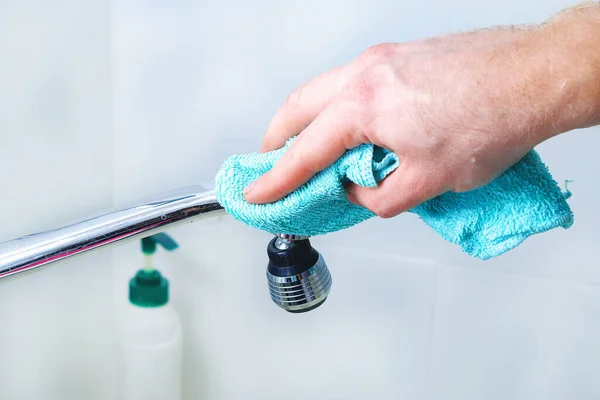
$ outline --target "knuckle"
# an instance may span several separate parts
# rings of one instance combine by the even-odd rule
[[[272,171],[268,172],[264,175],[256,182],[255,187],[263,191],[261,192],[266,193],[265,197],[276,197],[285,193],[285,187],[284,180],[278,178],[278,173],[274,168]],[[254,189],[253,192],[256,193],[258,189]]]
[[[374,211],[376,215],[380,218],[384,219],[388,219],[394,217],[395,215],[392,211],[391,209],[384,207],[383,208],[379,208]]]
[[[300,155],[296,154],[295,148],[291,149],[284,154],[280,162],[281,165],[284,165],[288,167],[295,168],[296,168],[302,165],[302,159]]]
[[[340,149],[352,149],[365,141],[363,129],[364,121],[368,119],[364,110],[358,109],[353,101],[336,102],[329,110],[321,115],[321,119],[330,121],[327,125],[333,128],[322,131],[322,135],[324,135],[329,143],[334,147]]]
[[[390,90],[391,86],[395,80],[395,71],[392,65],[388,64],[381,64],[367,69],[350,82],[347,87],[348,91],[348,96],[355,102],[362,106],[373,104],[378,104],[385,96],[386,92]]]
[[[373,202],[368,208],[373,212],[379,217],[383,219],[387,219],[391,218],[396,215],[395,214],[392,209],[387,202],[378,199]]]
[[[302,86],[292,91],[287,97],[285,102],[286,106],[296,106],[300,104],[301,104],[302,95],[303,91],[303,87]]]
[[[359,57],[359,61],[364,64],[368,65],[379,62],[389,60],[393,55],[395,51],[395,45],[392,43],[382,43],[370,47],[365,50]]]
[[[318,168],[315,166],[315,162],[302,152],[296,151],[288,151],[284,156],[287,168],[288,174],[295,173],[304,176],[311,175],[318,172]]]

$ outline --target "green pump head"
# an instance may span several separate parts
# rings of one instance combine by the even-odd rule
[[[143,238],[141,241],[142,252],[146,255],[153,255],[155,252],[158,244],[162,246],[166,251],[172,251],[178,248],[178,244],[168,235],[164,233],[159,233],[154,235]]]
[[[140,269],[133,278],[129,281],[129,299],[132,304],[139,307],[145,307],[150,308],[163,306],[169,301],[169,283],[157,269]],[[158,244],[168,251],[173,251],[179,246],[169,235],[161,233],[141,239],[141,243],[142,251],[146,257],[151,257],[155,252]]]

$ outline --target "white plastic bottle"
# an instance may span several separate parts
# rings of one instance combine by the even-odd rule
[[[121,345],[120,380],[119,391],[123,400],[181,400],[182,338],[181,325],[179,316],[169,303],[169,283],[151,264],[151,256],[157,246],[146,243],[142,245],[146,258],[146,265],[144,269],[139,270],[129,283],[129,307],[123,314]]]

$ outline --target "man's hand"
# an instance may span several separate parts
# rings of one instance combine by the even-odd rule
[[[486,184],[519,160],[537,144],[556,134],[597,123],[600,116],[598,101],[600,27],[596,5],[595,12],[586,13],[587,24],[568,14],[541,26],[518,29],[510,27],[451,35],[405,44],[383,44],[370,48],[349,64],[326,73],[295,90],[274,117],[264,138],[261,151],[265,152],[279,148],[291,137],[300,135],[275,167],[246,189],[245,198],[251,203],[268,203],[282,198],[338,159],[346,150],[364,143],[372,143],[396,152],[401,165],[376,188],[349,186],[349,200],[371,210],[381,217],[392,217],[447,191],[467,191]],[[590,50],[589,59],[581,58]]]

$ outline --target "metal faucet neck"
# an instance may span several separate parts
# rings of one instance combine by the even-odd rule
[[[74,224],[57,229],[30,235],[0,244],[0,279],[8,276],[27,271],[77,255],[99,249],[103,249],[121,243],[146,237],[189,222],[226,213],[218,202],[213,192],[198,185],[178,189],[150,197],[131,204]]]

